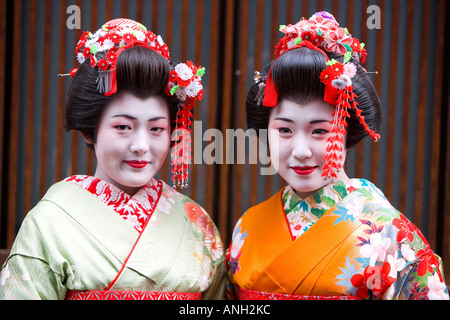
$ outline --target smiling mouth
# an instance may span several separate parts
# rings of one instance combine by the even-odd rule
[[[130,166],[134,168],[139,168],[137,169],[143,168],[150,162],[144,161],[137,161],[133,160],[131,161],[125,161],[125,163],[126,163]]]
[[[300,175],[308,175],[314,172],[317,167],[317,166],[312,167],[310,166],[305,166],[301,167],[299,166],[295,166],[297,167],[292,167],[290,168],[294,170],[294,172]]]

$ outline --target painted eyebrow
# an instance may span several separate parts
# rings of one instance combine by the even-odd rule
[[[293,123],[294,121],[290,119],[281,117],[277,117],[273,119],[275,120],[279,120],[287,122],[289,122]]]
[[[316,120],[312,120],[308,123],[311,124],[324,123],[324,122],[328,123],[332,120],[318,119]],[[288,122],[293,123],[294,121],[288,118],[278,117],[273,119],[276,120],[280,120]]]
[[[131,120],[136,120],[138,119],[130,115],[126,114],[117,114],[119,115],[115,115],[111,118],[124,117]],[[163,119],[167,119],[167,117],[162,116],[160,117],[156,117],[148,119],[148,121],[155,121]]]
[[[319,119],[317,120],[313,120],[309,122],[310,124],[323,123],[325,122],[328,123],[332,120]]]

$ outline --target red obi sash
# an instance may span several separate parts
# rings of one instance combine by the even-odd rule
[[[275,293],[264,292],[252,290],[245,289],[239,288],[239,300],[362,300],[357,297],[353,296],[316,296],[298,295],[294,295]]]
[[[110,290],[106,291],[69,291],[66,296],[66,300],[201,300],[201,293],[168,292],[144,291],[119,291]]]

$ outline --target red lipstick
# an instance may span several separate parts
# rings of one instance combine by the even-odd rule
[[[305,166],[301,167],[299,166],[295,166],[297,167],[291,167],[294,171],[296,173],[300,175],[308,175],[314,172],[317,167],[318,166],[313,167],[309,166]]]
[[[143,168],[149,163],[146,161],[139,161],[133,160],[131,161],[125,161],[128,165],[134,168],[139,168],[137,169]]]

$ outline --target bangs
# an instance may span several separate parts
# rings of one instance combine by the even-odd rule
[[[320,79],[320,73],[326,69],[326,60],[322,53],[305,47],[301,47],[284,53],[273,63],[271,74],[274,85],[280,100],[288,100],[300,104],[306,104],[315,100],[319,99],[323,100],[324,92],[324,86]]]
[[[140,46],[135,46],[123,51],[118,57],[116,66],[117,86],[118,91],[128,92],[141,99],[145,99],[153,95],[158,95],[163,94],[166,87],[169,81],[170,71],[170,64],[165,58],[158,53],[148,48]]]

